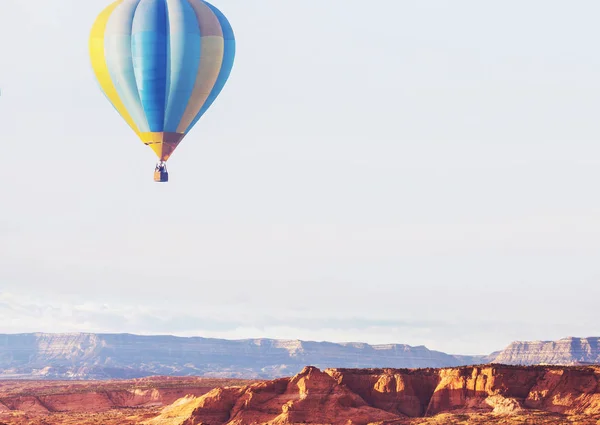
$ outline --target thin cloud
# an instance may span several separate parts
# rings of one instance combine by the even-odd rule
[[[82,329],[93,331],[113,332],[126,330],[130,332],[177,333],[195,331],[231,331],[242,328],[251,328],[259,330],[267,330],[273,327],[287,327],[305,330],[366,330],[374,328],[403,328],[418,329],[445,326],[442,322],[409,321],[354,317],[307,317],[300,315],[292,315],[285,317],[275,317],[270,315],[249,317],[242,314],[238,317],[220,318],[199,311],[193,314],[185,312],[176,313],[164,310],[139,306],[84,303],[62,303],[38,301],[5,293],[0,295],[0,318],[6,319],[0,325],[1,332],[23,331],[23,326],[30,331],[76,331]]]
[[[309,316],[305,313],[292,312],[278,317],[271,315],[250,315],[243,313],[218,316],[211,311],[174,311],[137,305],[119,305],[115,304],[34,299],[7,293],[0,293],[0,333],[53,332],[79,332],[153,334],[185,336],[196,336],[231,339],[261,338],[298,339],[307,341],[362,342],[377,344],[400,343],[414,346],[424,345],[431,349],[456,354],[487,354],[503,348],[514,340],[521,339],[557,339],[570,335],[570,325],[561,323],[549,323],[544,325],[487,319],[467,322],[414,321],[385,319],[354,316],[346,317]],[[594,336],[594,323],[583,327],[588,332],[577,336]],[[458,352],[453,347],[458,346],[465,347]]]

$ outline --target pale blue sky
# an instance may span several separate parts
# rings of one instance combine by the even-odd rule
[[[0,187],[0,332],[75,331],[162,333],[224,337],[264,337],[381,343],[398,342],[458,353],[488,353],[516,340],[599,335],[600,257],[600,49],[599,5],[598,1],[334,0],[213,0],[230,20],[238,40],[236,63],[225,90],[169,161],[171,183],[162,186],[151,181],[155,157],[136,137],[96,87],[87,54],[87,37],[93,21],[109,0],[1,0],[0,5],[0,137],[4,146]]]

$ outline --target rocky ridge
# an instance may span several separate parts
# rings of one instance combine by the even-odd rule
[[[307,367],[295,376],[268,381],[244,381],[196,378],[159,377],[122,381],[0,381],[0,425],[280,425],[303,424],[364,425],[462,425],[557,424],[598,425],[600,421],[600,367],[583,367],[483,365],[479,366],[437,369],[325,369]]]
[[[219,386],[234,385],[241,385],[254,382],[245,380],[194,378],[153,377],[134,380],[120,381],[29,381],[12,380],[8,381],[0,381],[0,412],[54,413],[61,412],[104,412],[113,409],[151,407],[155,406],[164,407],[185,396],[200,396]]]
[[[435,417],[441,414],[527,417],[537,415],[542,422],[548,414],[558,423],[571,423],[570,417],[576,416],[578,423],[585,423],[600,414],[600,367],[522,367],[494,365],[471,367],[411,370],[401,369],[373,369],[369,370],[329,369],[322,371],[314,367],[308,367],[294,377],[257,383],[242,387],[218,388],[200,397],[184,397],[163,410],[159,416],[146,422],[147,425],[240,425],[248,424],[283,425],[304,423],[341,425],[394,424],[412,423],[410,418]],[[448,419],[447,423],[458,423]]]
[[[421,346],[415,347],[400,344],[372,345],[357,343],[338,344],[334,343],[262,339],[240,340],[226,340],[196,337],[188,338],[169,336],[144,336],[125,334],[39,334],[0,335],[0,378],[69,379],[124,379],[160,375],[251,378],[272,378],[292,375],[300,371],[308,363],[322,368],[333,367],[446,367],[472,363],[476,357],[453,356]]]

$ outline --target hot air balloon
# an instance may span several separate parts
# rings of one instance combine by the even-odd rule
[[[166,162],[185,136],[213,103],[222,90],[229,77],[233,65],[235,53],[235,38],[228,20],[217,8],[203,0],[117,0],[105,9],[97,18],[92,28],[89,43],[90,54],[93,71],[102,91],[116,110],[144,143],[154,150],[159,159],[155,169],[154,180],[160,182],[168,182]]]

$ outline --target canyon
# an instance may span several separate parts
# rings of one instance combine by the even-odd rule
[[[515,366],[491,364],[487,365],[433,369],[359,369],[306,367],[297,375],[271,380],[233,380],[198,378],[158,377],[118,381],[0,381],[0,424],[13,425],[118,425],[280,425],[303,424],[360,425],[473,424],[598,424],[600,420],[600,366]]]
[[[198,376],[218,378],[270,379],[295,375],[308,363],[322,369],[333,368],[438,368],[490,363],[521,365],[547,364],[566,365],[582,365],[600,362],[600,338],[567,338],[557,341],[514,342],[503,350],[487,355],[455,355],[429,349],[423,346],[411,346],[404,344],[370,345],[363,343],[342,343],[263,339],[229,340],[196,337],[148,336],[125,334],[92,334],[88,333],[54,334],[35,333],[31,334],[0,334],[0,378],[21,379],[129,379],[153,376]]]

